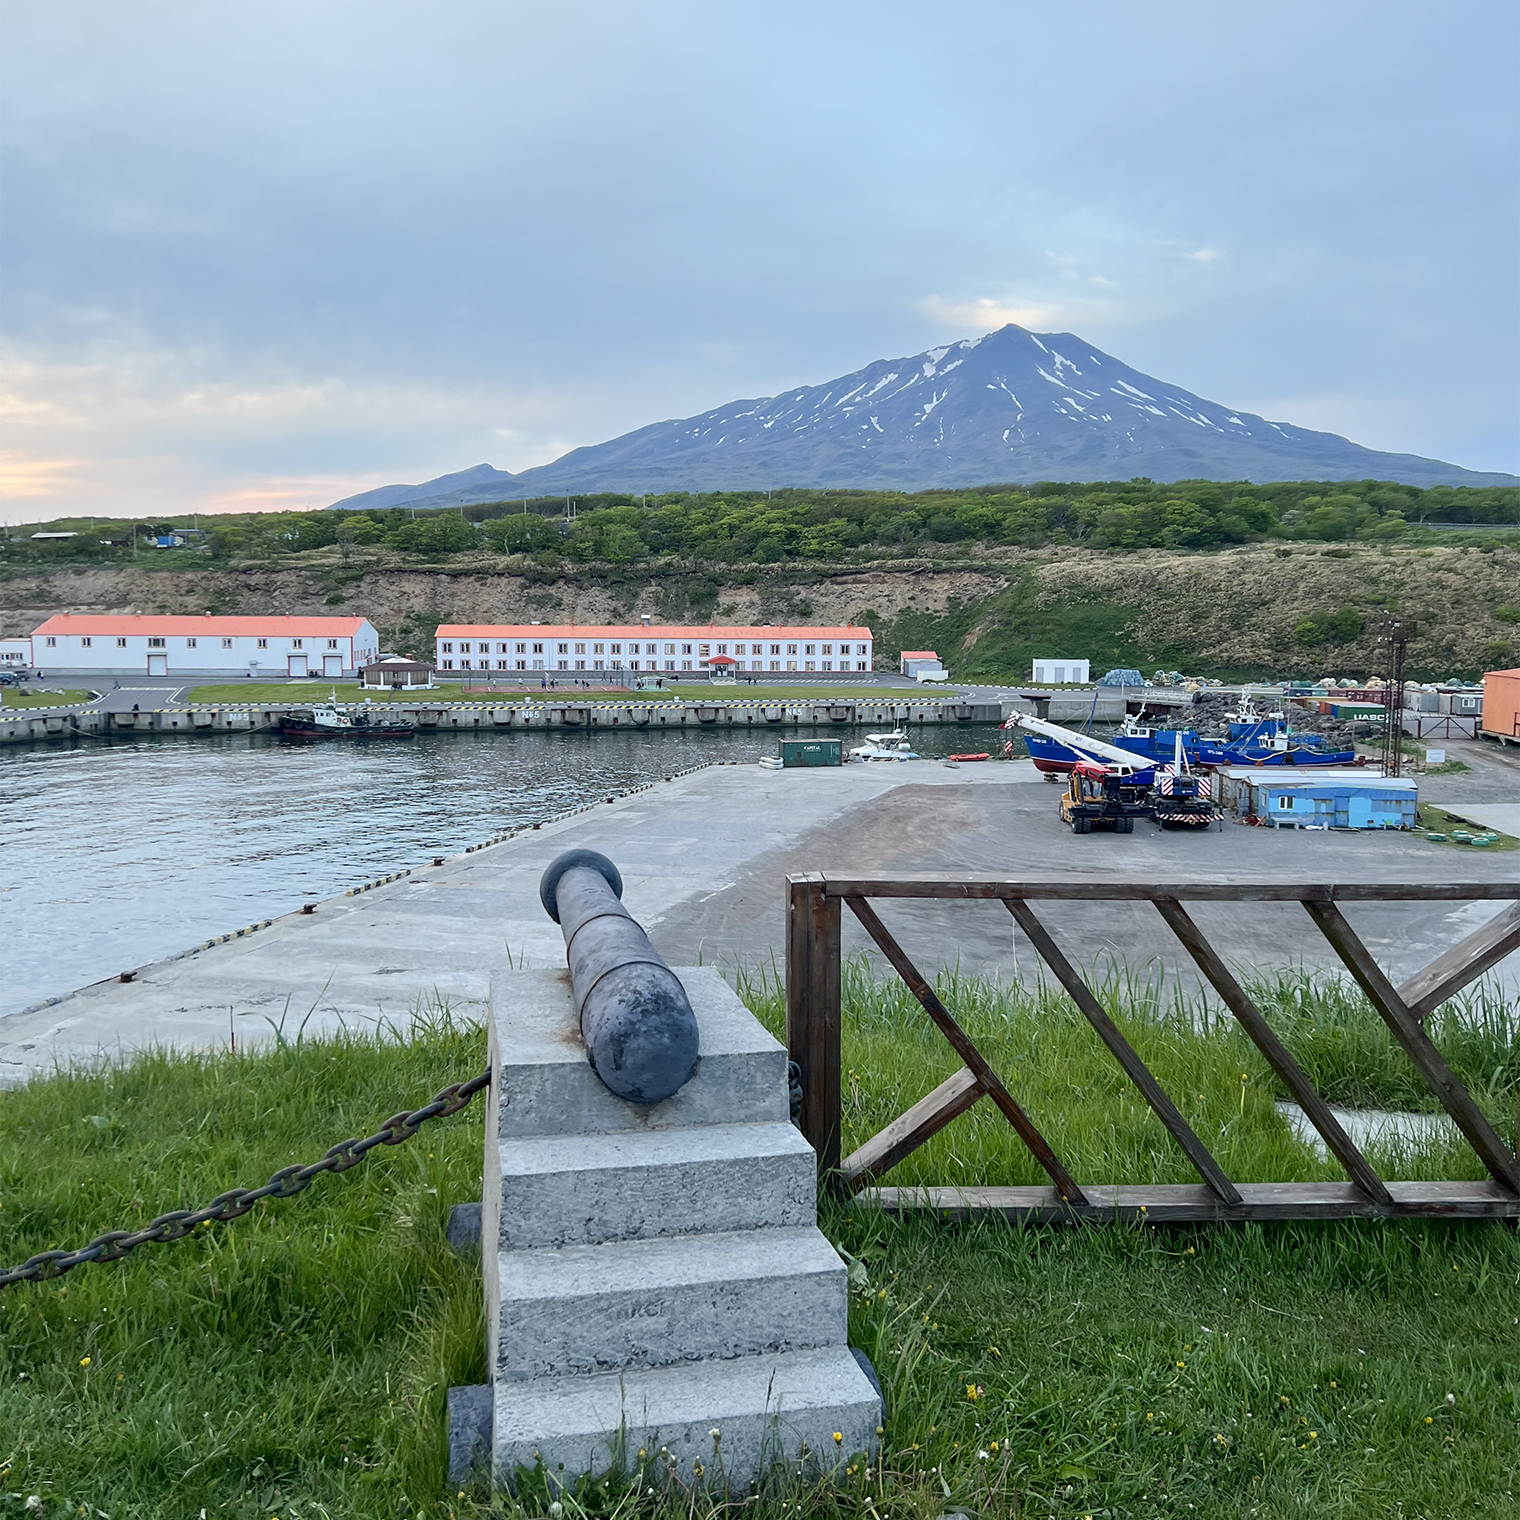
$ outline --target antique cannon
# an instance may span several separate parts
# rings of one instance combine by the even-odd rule
[[[682,984],[657,953],[645,933],[621,904],[622,880],[614,864],[595,851],[572,850],[551,862],[540,881],[540,897],[546,911],[560,926],[565,939],[574,1001],[593,1069],[613,1093],[635,1104],[650,1105],[671,1097],[692,1077],[697,1066],[699,1038],[696,1019]]]

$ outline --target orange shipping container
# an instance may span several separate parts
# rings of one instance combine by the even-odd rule
[[[1481,727],[1485,735],[1520,742],[1520,668],[1489,672],[1484,676]]]

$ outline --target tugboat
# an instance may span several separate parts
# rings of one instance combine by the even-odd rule
[[[348,713],[333,703],[315,705],[310,710],[286,712],[281,723],[281,732],[284,737],[310,740],[353,737],[354,724]]]
[[[314,705],[311,709],[286,712],[281,723],[281,732],[284,737],[302,740],[312,740],[336,738],[373,739],[411,739],[416,731],[411,724],[397,720],[376,718],[365,712],[354,715],[336,704],[334,691],[332,700],[325,704]]]
[[[889,733],[867,734],[865,745],[852,748],[849,752],[851,759],[862,761],[905,761],[920,758],[912,748],[908,734],[899,728]]]

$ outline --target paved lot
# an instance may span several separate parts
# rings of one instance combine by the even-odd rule
[[[1164,833],[1143,823],[1134,835],[1073,837],[1056,819],[1057,788],[1038,780],[1026,762],[955,767],[929,762],[914,766],[771,772],[752,767],[713,767],[436,867],[419,865],[411,877],[360,896],[337,898],[232,943],[144,968],[132,983],[98,983],[37,1011],[0,1020],[0,1087],[61,1061],[158,1042],[204,1047],[269,1038],[274,1024],[315,1029],[405,1022],[438,1001],[469,1017],[481,1013],[492,968],[508,964],[563,966],[562,939],[537,902],[536,887],[544,866],[564,848],[593,847],[611,856],[625,875],[627,903],[670,961],[766,970],[783,962],[783,879],[790,870],[988,874],[1034,880],[1514,881],[1520,856],[1460,854],[1412,836],[1277,832],[1230,825],[1202,834]],[[888,903],[882,915],[921,966],[1011,977],[1034,975],[1034,957],[995,903]],[[1051,905],[1043,914],[1072,957],[1085,964],[1109,954],[1133,967],[1184,969],[1153,909],[1142,905]],[[1297,906],[1202,907],[1196,916],[1239,969],[1332,964],[1324,943]],[[1493,912],[1492,905],[1356,906],[1347,913],[1395,977],[1406,975]],[[846,949],[861,952],[867,942],[847,915]]]

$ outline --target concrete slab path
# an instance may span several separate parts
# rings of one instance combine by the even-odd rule
[[[397,860],[413,874],[358,896],[334,898],[237,940],[141,968],[131,982],[98,982],[37,1010],[0,1019],[0,1088],[74,1060],[158,1044],[204,1048],[243,1046],[286,1032],[401,1026],[441,1005],[468,1019],[483,1017],[493,968],[563,965],[563,941],[537,900],[538,877],[555,854],[572,847],[596,848],[616,861],[625,879],[625,902],[672,964],[706,963],[764,974],[784,963],[783,877],[792,870],[984,874],[1044,880],[1514,881],[1520,856],[1463,854],[1411,835],[1278,832],[1230,825],[1196,835],[1141,828],[1131,835],[1073,837],[1056,816],[1058,793],[1024,762],[958,766],[927,763],[773,772],[715,765],[436,866]],[[1002,907],[992,903],[887,903],[881,914],[922,968],[1033,978],[1034,957]],[[1143,905],[1051,905],[1043,914],[1071,957],[1084,965],[1109,955],[1129,965],[1189,972],[1153,910]],[[1238,969],[1338,966],[1300,908],[1284,904],[1201,909],[1198,918]],[[1358,906],[1347,913],[1395,977],[1409,974],[1497,910],[1492,904]],[[864,953],[867,941],[846,914],[846,951]],[[1515,985],[1518,956],[1502,972]]]

